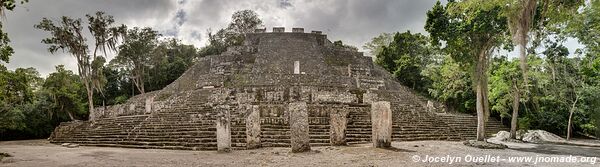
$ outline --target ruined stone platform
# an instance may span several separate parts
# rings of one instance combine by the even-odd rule
[[[360,143],[368,143],[372,141],[371,103],[379,101],[389,102],[392,115],[392,141],[432,140],[461,140],[474,138],[476,122],[475,116],[442,113],[443,106],[434,102],[430,106],[427,99],[414,93],[408,88],[396,82],[392,75],[380,67],[373,64],[371,57],[366,57],[360,52],[335,47],[320,31],[305,32],[300,27],[287,32],[282,28],[274,28],[272,33],[260,28],[254,33],[246,34],[244,45],[231,47],[225,53],[196,59],[194,65],[175,81],[163,89],[133,97],[123,104],[97,108],[90,113],[90,121],[66,122],[56,128],[49,140],[54,143],[76,143],[81,145],[171,149],[216,150],[244,149],[262,147],[291,147],[292,143],[300,143],[300,150],[310,149],[302,142],[307,139],[310,146],[337,145]],[[308,138],[304,138],[305,130],[291,125],[305,125],[304,121],[290,120],[291,117],[307,118],[291,111],[308,112]],[[508,129],[499,122],[490,118],[487,128],[489,134]],[[299,109],[289,104],[305,103],[305,109]]]

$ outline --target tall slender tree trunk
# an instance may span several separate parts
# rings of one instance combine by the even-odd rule
[[[477,63],[475,72],[476,84],[476,99],[477,121],[477,136],[476,141],[485,141],[485,134],[486,111],[487,96],[486,98],[487,92],[487,80],[485,77],[485,69],[487,61],[486,54],[483,50],[479,55]]]
[[[570,140],[572,133],[571,135],[572,131],[572,118],[575,108],[575,107],[577,103],[579,98],[576,95],[576,98],[574,102],[571,107],[568,121],[567,136],[567,140]]]
[[[515,90],[512,92],[514,93],[513,98],[514,96],[513,105],[513,111],[511,119],[511,123],[510,136],[511,139],[516,139],[516,135],[518,119],[519,104],[520,98],[520,93],[518,89],[515,87],[517,86],[516,83],[513,85]]]
[[[527,62],[526,46],[528,42],[528,34],[531,27],[531,23],[533,22],[533,17],[534,17],[537,4],[537,0],[525,0],[521,10],[520,17],[517,19],[519,20],[517,30],[518,39],[520,56],[520,66],[522,71],[523,79],[525,87],[525,91],[528,91]]]
[[[523,83],[525,87],[526,90],[527,88],[528,82],[527,67],[527,63],[526,46],[527,42],[525,36],[521,36],[523,37],[520,37],[522,42],[519,44],[520,60],[520,67],[522,71],[523,81],[524,81]]]
[[[88,113],[92,113],[94,109],[93,98],[93,89],[91,87],[90,83],[86,80],[84,84],[86,88],[88,100],[88,109],[89,109]]]

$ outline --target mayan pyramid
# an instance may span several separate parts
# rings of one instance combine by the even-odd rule
[[[476,117],[470,115],[446,113],[442,105],[418,95],[396,81],[391,74],[373,63],[371,57],[363,56],[363,53],[334,46],[327,36],[319,31],[305,33],[303,28],[293,28],[291,32],[285,32],[284,28],[278,27],[269,32],[264,29],[258,29],[253,33],[245,34],[245,40],[242,46],[229,47],[223,54],[199,58],[182,76],[162,90],[147,93],[133,97],[123,104],[97,108],[90,113],[90,121],[76,121],[63,123],[56,128],[49,140],[54,143],[77,143],[82,145],[142,148],[185,149],[196,150],[217,150],[219,141],[228,141],[232,149],[243,149],[261,147],[289,147],[292,139],[290,129],[294,123],[295,104],[302,104],[308,115],[308,133],[311,146],[328,145],[339,141],[350,144],[371,142],[372,131],[371,112],[371,104],[376,101],[387,101],[390,105],[392,116],[392,140],[397,141],[428,140],[461,140],[474,138],[476,133]],[[490,118],[487,124],[488,134],[507,129],[500,122]],[[343,126],[340,132],[337,126]]]

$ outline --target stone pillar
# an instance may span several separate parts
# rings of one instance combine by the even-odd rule
[[[220,152],[229,152],[231,149],[231,140],[230,119],[230,115],[228,107],[225,107],[221,108],[222,107],[218,108],[219,114],[216,121],[217,144],[217,150]]]
[[[250,149],[259,148],[261,145],[260,138],[261,134],[260,115],[259,106],[257,105],[247,105],[246,129],[246,136],[247,148]]]
[[[372,133],[372,138],[373,146],[377,148],[384,148],[391,147],[392,135],[392,114],[390,104],[390,102],[384,101],[378,101],[371,104],[371,111]]]
[[[294,61],[294,74],[300,74],[300,62],[298,61]]]
[[[152,112],[152,104],[154,100],[154,97],[153,96],[148,98],[145,101],[145,113],[148,114]]]
[[[349,112],[343,108],[334,108],[330,113],[330,143],[333,145],[346,145],[346,136],[347,120],[347,116]]]
[[[432,101],[428,100],[427,102],[426,109],[427,107],[427,112],[434,112],[435,110],[435,109],[434,105]]]
[[[289,121],[290,121],[291,139],[291,144],[292,152],[296,153],[301,152],[305,152],[310,150],[309,126],[307,106],[306,102],[294,102],[290,103],[288,107],[290,116]]]

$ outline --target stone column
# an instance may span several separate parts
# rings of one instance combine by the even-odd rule
[[[217,144],[217,150],[220,152],[229,152],[231,149],[231,140],[230,119],[230,115],[228,107],[219,107],[218,109],[219,115],[217,118],[216,122]]]
[[[374,147],[379,148],[384,148],[391,147],[392,135],[392,114],[390,104],[390,102],[384,101],[378,101],[371,104],[371,111],[372,133],[372,140]]]
[[[347,120],[347,116],[349,112],[343,108],[335,108],[331,110],[330,115],[330,143],[333,145],[346,145],[346,136]]]
[[[260,137],[261,133],[260,116],[259,106],[257,105],[247,105],[246,129],[246,134],[247,148],[250,149],[258,148],[261,146]]]
[[[300,62],[298,61],[294,61],[294,74],[300,74]]]
[[[145,101],[145,113],[148,114],[152,112],[152,103],[154,102],[154,98],[153,96],[148,98]]]
[[[309,126],[307,106],[306,102],[294,102],[289,104],[288,109],[290,116],[289,120],[290,124],[291,136],[291,144],[292,152],[296,153],[301,152],[305,152],[310,150]]]

